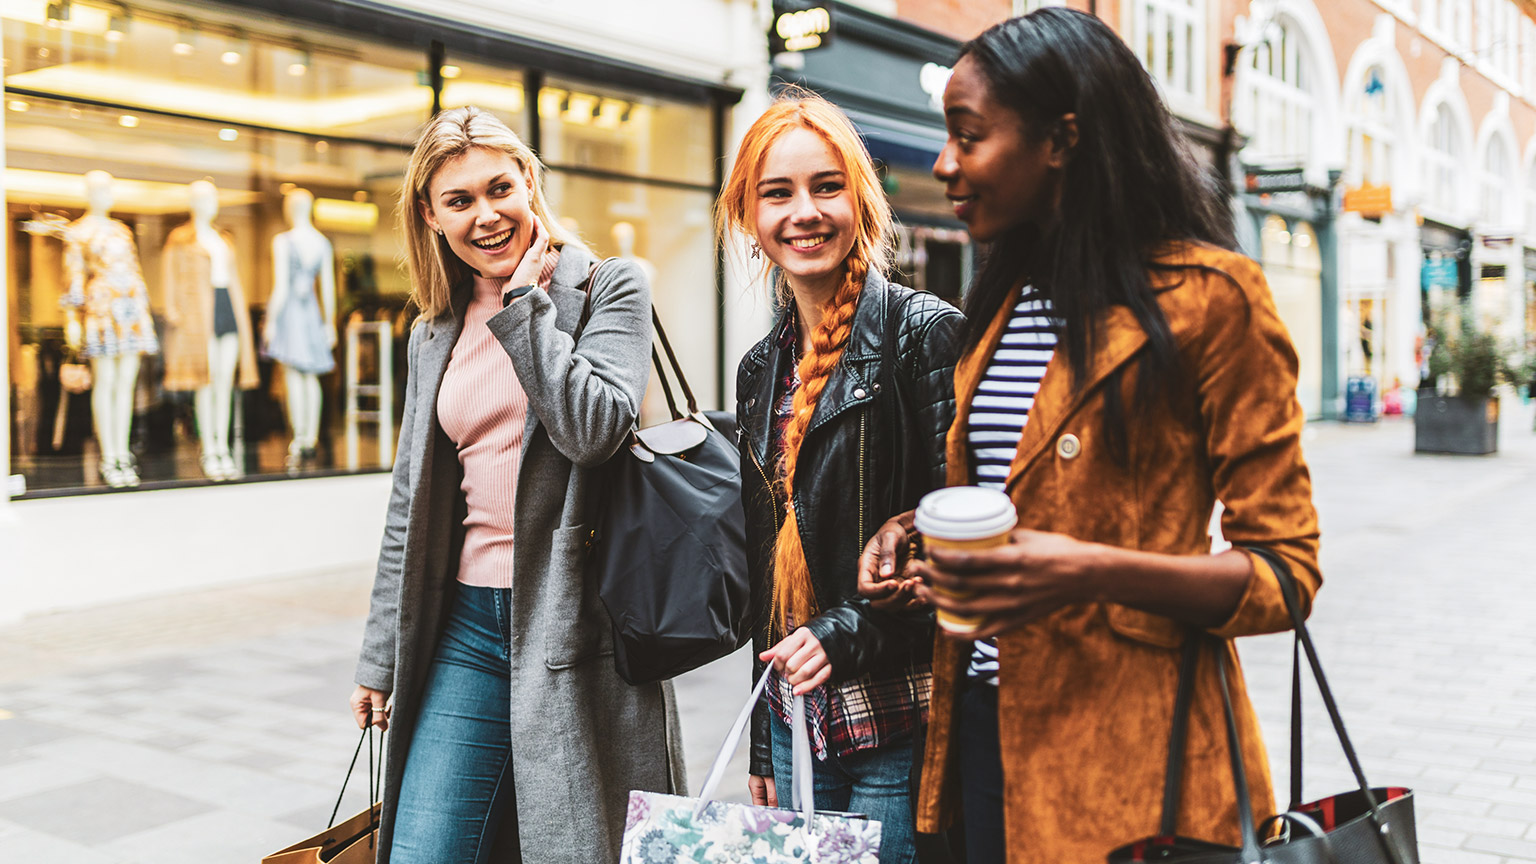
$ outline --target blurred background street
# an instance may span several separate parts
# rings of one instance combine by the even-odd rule
[[[198,864],[254,860],[324,827],[358,736],[345,707],[372,574],[363,569],[266,580],[29,619],[0,631],[0,862],[57,861],[75,864]],[[1536,445],[1531,405],[1507,407],[1498,457],[1414,456],[1411,423],[1399,418],[1372,425],[1311,424],[1305,441],[1323,524],[1324,589],[1312,620],[1320,651],[1372,783],[1415,788],[1424,861],[1438,864],[1536,862],[1536,597],[1531,588],[1536,529]],[[676,681],[691,785],[697,787],[747,689],[748,658],[739,653]],[[1286,783],[1289,639],[1273,635],[1240,642],[1253,698],[1261,713],[1282,798]],[[1308,797],[1348,789],[1349,773],[1315,697],[1308,705]],[[743,798],[745,759],[739,752],[725,788],[735,800]],[[343,813],[362,809],[367,794],[359,776],[343,804]]]

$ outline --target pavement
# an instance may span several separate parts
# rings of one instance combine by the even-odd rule
[[[0,628],[0,861],[87,864],[250,862],[324,828],[359,735],[345,707],[371,579],[368,572],[330,571],[40,616]],[[1492,457],[1415,456],[1411,422],[1396,418],[1372,425],[1312,424],[1304,439],[1323,525],[1323,568],[1327,580],[1311,621],[1318,648],[1371,783],[1414,788],[1422,859],[1429,864],[1536,863],[1536,445],[1531,406],[1506,399],[1499,455]],[[676,681],[691,785],[696,789],[746,691],[748,658],[744,651]],[[1288,636],[1244,639],[1239,646],[1284,801],[1290,665]],[[1353,783],[1317,698],[1309,696],[1306,714],[1307,798],[1343,791]],[[364,808],[367,784],[358,776],[341,804],[344,815]],[[746,759],[738,753],[725,790],[741,801]]]

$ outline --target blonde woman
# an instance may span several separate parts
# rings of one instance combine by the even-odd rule
[[[808,92],[794,90],[774,104],[747,132],[719,203],[721,226],[750,240],[755,253],[776,267],[785,308],[774,327],[740,362],[737,391],[749,563],[758,615],[754,642],[760,662],[775,665],[770,697],[753,724],[749,788],[756,803],[778,805],[790,771],[790,694],[807,695],[812,731],[816,807],[861,812],[882,823],[881,863],[912,862],[915,855],[910,789],[914,735],[926,718],[932,633],[929,617],[876,610],[856,595],[857,560],[867,540],[886,518],[909,509],[942,479],[942,442],[953,412],[952,368],[959,351],[960,313],[939,298],[886,281],[892,216],[869,156],[850,121],[835,106]]]
[[[683,784],[675,706],[669,684],[629,687],[615,673],[609,624],[582,576],[581,559],[593,493],[581,468],[602,463],[619,447],[636,418],[649,369],[650,295],[644,276],[633,264],[611,262],[591,279],[589,319],[576,337],[595,257],[561,230],[542,195],[538,158],[504,124],[485,112],[468,106],[441,113],[425,128],[410,159],[399,204],[419,317],[409,339],[409,375],[391,498],[351,707],[359,723],[393,728],[384,781],[379,864],[448,864],[531,860],[579,864],[617,859],[629,790],[680,791]]]

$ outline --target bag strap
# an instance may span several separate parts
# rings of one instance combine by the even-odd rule
[[[1358,757],[1346,730],[1335,699],[1322,669],[1301,608],[1294,576],[1287,562],[1277,553],[1265,547],[1242,547],[1263,559],[1275,573],[1280,590],[1293,624],[1296,643],[1303,649],[1333,726],[1377,830],[1376,835],[1389,860],[1395,864],[1403,864],[1403,858],[1392,840],[1388,822],[1365,776]],[[1301,754],[1298,742],[1301,727],[1299,665],[1293,645],[1292,729],[1292,777],[1291,781],[1292,809],[1296,807],[1301,796]]]
[[[661,383],[672,419],[676,420],[685,417],[702,417],[698,409],[697,401],[672,348],[656,309],[652,303],[651,313],[654,333],[659,340],[668,360],[673,375],[683,394],[687,411],[686,415],[679,411],[667,375],[667,370],[653,344],[652,349],[653,366]],[[585,295],[583,310],[574,334],[578,341],[591,315],[591,298],[597,272],[605,265],[622,259],[610,257],[593,265],[581,289]]]
[[[1186,636],[1183,648],[1169,744],[1169,753],[1165,778],[1160,835],[1168,838],[1177,834],[1177,817],[1180,807],[1184,762],[1187,745],[1187,730],[1201,641],[1191,632]]]
[[[792,777],[791,792],[793,805],[808,826],[814,813],[814,799],[808,728],[804,716],[804,696],[795,696],[792,705]],[[693,818],[699,818],[710,801],[714,800],[717,790],[752,716],[753,710],[766,687],[773,667],[770,663],[758,679],[751,694],[729,730],[699,792]]]
[[[1222,698],[1231,766],[1235,787],[1242,840],[1242,861],[1260,864],[1268,860],[1259,844],[1237,726],[1228,683],[1225,644],[1202,633],[1200,640],[1211,644],[1216,661],[1218,683]]]
[[[368,742],[369,766],[368,772],[369,788],[369,807],[380,800],[379,795],[382,791],[382,780],[384,736],[382,732],[379,737],[378,753],[376,761],[373,737],[373,725],[371,721],[364,729],[355,750],[335,806],[326,827],[327,829],[334,826],[348,784],[356,766],[364,741]]]

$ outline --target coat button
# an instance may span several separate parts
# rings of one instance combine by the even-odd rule
[[[880,392],[881,386],[880,382],[875,382],[872,386],[873,391],[877,393]]]
[[[857,388],[853,390],[852,395],[858,399],[862,399],[866,397],[867,393],[863,388]]]
[[[1074,459],[1081,453],[1081,443],[1078,437],[1073,434],[1069,433],[1061,436],[1058,440],[1056,449],[1059,456],[1063,459]]]

